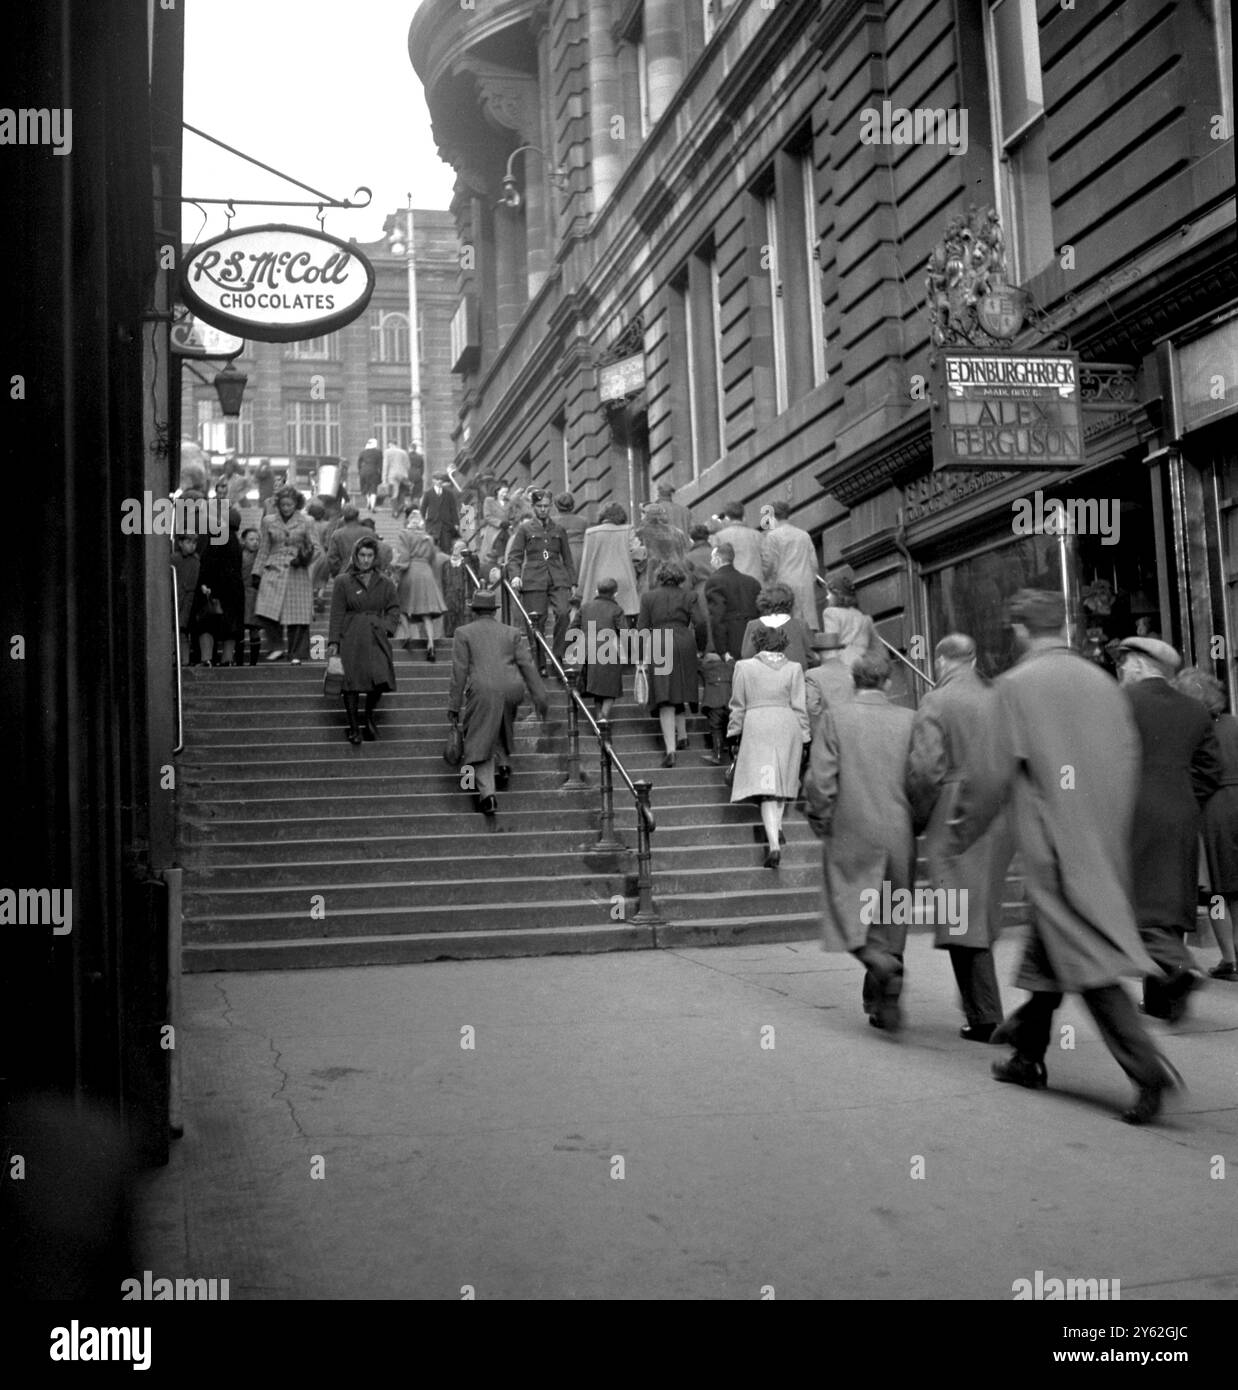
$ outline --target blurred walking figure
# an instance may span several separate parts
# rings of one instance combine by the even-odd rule
[[[692,528],[689,508],[674,501],[675,487],[670,481],[662,481],[657,485],[656,492],[657,503],[665,513],[668,524],[682,533],[685,538],[689,540]]]
[[[1151,637],[1129,637],[1118,645],[1119,679],[1127,695],[1139,735],[1142,754],[1132,837],[1133,900],[1140,937],[1161,972],[1144,981],[1144,1013],[1176,1023],[1185,1016],[1188,997],[1203,980],[1183,939],[1195,927],[1202,808],[1220,784],[1222,772],[1215,731],[1206,708],[1168,683],[1182,662],[1172,645]]]
[[[651,664],[648,671],[648,713],[659,719],[665,751],[662,767],[674,767],[677,750],[687,747],[686,709],[695,709],[698,698],[698,654],[704,651],[707,640],[707,625],[697,609],[693,592],[685,589],[686,575],[682,566],[670,562],[660,565],[654,577],[656,583],[642,597],[637,627],[653,647],[660,640],[668,658],[669,672]]]
[[[335,579],[332,591],[327,648],[328,656],[339,655],[344,668],[343,702],[348,725],[347,740],[355,746],[365,740],[378,740],[375,714],[383,693],[397,689],[391,641],[399,621],[399,605],[394,584],[376,569],[379,551],[377,539],[367,535],[356,541],[347,569]],[[366,697],[363,726],[359,720],[358,698],[363,692]]]
[[[400,517],[403,512],[411,489],[411,465],[410,454],[396,443],[389,443],[383,454],[382,481],[387,485],[392,517]]]
[[[1203,839],[1211,899],[1209,919],[1221,953],[1221,962],[1208,972],[1213,978],[1233,982],[1238,980],[1238,774],[1238,719],[1225,712],[1226,696],[1222,683],[1209,673],[1194,667],[1182,671],[1172,682],[1175,688],[1199,701],[1209,713],[1217,740],[1221,767],[1219,788],[1204,806]]]
[[[198,599],[194,622],[200,665],[213,666],[218,648],[218,665],[236,666],[236,642],[242,635],[247,595],[243,585],[242,551],[238,535],[242,515],[237,507],[229,508],[227,540],[222,544],[208,543],[199,550],[200,564],[198,583]]]
[[[384,464],[384,453],[379,449],[377,438],[369,438],[358,457],[358,483],[359,491],[365,498],[367,507],[372,513],[376,505],[378,489],[383,480]]]
[[[859,610],[853,579],[841,573],[829,581],[827,592],[827,605],[821,614],[822,626],[832,627],[839,632],[843,642],[842,662],[850,668],[866,652],[879,650],[881,645],[871,618]]]
[[[644,507],[641,523],[633,533],[632,550],[642,595],[656,585],[658,572],[663,564],[673,564],[687,571],[688,542],[686,534],[670,524],[667,511],[661,504],[655,503]]]
[[[507,506],[510,489],[507,483],[499,484],[493,496],[486,496],[482,503],[482,525],[477,544],[477,551],[482,565],[488,568],[492,565],[502,563],[508,536],[508,510]]]
[[[320,556],[314,524],[302,509],[305,500],[295,488],[283,487],[275,495],[275,511],[262,518],[258,553],[255,558],[251,583],[257,580],[258,595],[254,613],[261,622],[269,650],[265,658],[269,663],[285,655],[281,625],[288,629],[288,656],[291,664],[298,664],[309,655],[308,629],[313,616],[313,590],[311,576],[315,562]]]
[[[411,626],[419,622],[423,625],[427,644],[426,661],[436,662],[434,620],[446,612],[446,603],[435,575],[435,569],[440,553],[425,527],[420,511],[415,508],[410,513],[406,527],[396,535],[395,550],[391,564],[393,574],[397,576],[399,606]],[[413,652],[414,644],[411,632],[403,644],[406,651]]]
[[[605,633],[613,634],[615,659],[603,662],[585,662],[579,693],[593,699],[595,716],[609,720],[614,701],[622,696],[622,667],[618,659],[618,633],[626,626],[623,613],[615,598],[618,585],[616,580],[608,577],[598,581],[596,596],[582,604],[578,622],[590,651],[596,653]]]
[[[995,697],[976,672],[976,647],[971,637],[956,632],[941,639],[935,649],[936,686],[923,697],[914,715],[907,781],[908,791],[916,821],[925,825],[924,848],[930,887],[958,894],[964,909],[961,922],[936,921],[935,946],[948,950],[966,1021],[959,1034],[966,1040],[988,1042],[1003,1016],[991,946],[1000,930],[1003,888],[1014,846],[1007,811],[1000,811],[984,834],[958,858],[949,857],[947,845],[958,789],[968,757],[984,756],[986,732],[994,720]]]
[[[711,519],[714,546],[728,545],[732,548],[734,568],[755,579],[759,585],[763,582],[764,576],[761,550],[763,537],[761,533],[744,524],[745,509],[740,501],[732,501],[725,504],[719,513]]]
[[[496,786],[506,787],[514,745],[514,717],[527,690],[540,717],[545,720],[548,708],[547,694],[530,655],[524,634],[495,620],[496,600],[493,591],[478,589],[469,603],[475,618],[455,631],[452,676],[448,704],[449,722],[462,721],[463,747],[462,767],[472,766],[474,772],[476,809],[490,816],[497,810]]]
[[[640,589],[631,550],[633,532],[626,511],[617,504],[612,504],[602,510],[595,525],[587,528],[585,533],[577,588],[583,596],[595,592],[600,580],[613,577],[617,582],[615,598],[626,618],[635,618],[640,606]]]
[[[817,610],[816,589],[817,556],[811,538],[806,531],[789,523],[790,505],[780,499],[771,505],[769,513],[771,523],[761,545],[763,576],[766,584],[779,583],[789,588],[794,595],[793,615],[811,632],[817,631],[821,625]]]
[[[582,559],[584,538],[588,525],[587,519],[575,511],[575,499],[570,492],[564,492],[555,497],[555,519],[567,536],[572,557],[574,573],[579,573]]]
[[[946,850],[959,856],[982,835],[1008,801],[1031,914],[1030,933],[1016,984],[1032,994],[999,1028],[992,1039],[1013,1045],[1013,1056],[992,1066],[994,1078],[1038,1090],[1048,1084],[1045,1062],[1053,1016],[1065,991],[1079,992],[1115,1059],[1136,1085],[1136,1102],[1122,1117],[1131,1123],[1147,1123],[1159,1113],[1173,1074],[1152,1043],[1119,979],[1155,973],[1155,966],[1141,942],[1129,898],[1131,836],[1139,779],[1139,737],[1128,701],[1109,676],[1067,645],[1065,601],[1058,591],[1020,590],[1010,602],[1009,616],[1021,660],[994,682],[994,718],[984,751],[968,762],[958,792]]]
[[[891,911],[891,921],[883,921],[886,885],[893,903],[914,888],[915,837],[905,783],[913,717],[911,711],[892,704],[887,697],[891,673],[885,653],[873,652],[859,659],[851,670],[856,693],[849,703],[835,705],[824,713],[813,740],[803,794],[812,831],[823,841],[824,879],[823,938],[826,951],[851,952],[866,968],[861,999],[871,1026],[895,1033],[903,1026],[900,1002],[903,985],[906,914]]]
[[[805,672],[807,707],[814,735],[825,711],[837,703],[847,703],[852,699],[855,689],[850,670],[841,660],[843,645],[841,637],[835,629],[828,627],[812,636],[811,647],[820,664],[816,667]]]
[[[353,504],[343,507],[341,522],[332,532],[326,546],[327,567],[332,580],[344,571],[350,563],[354,547],[367,529],[361,522],[359,510]]]
[[[811,737],[806,705],[803,668],[786,656],[787,636],[785,628],[764,628],[755,636],[756,654],[734,664],[727,736],[738,743],[730,802],[752,801],[758,804],[768,846],[763,867],[776,869],[780,866],[783,818],[786,804],[798,795],[804,747]]]
[[[248,528],[240,534],[241,549],[241,572],[244,597],[243,622],[247,641],[249,666],[256,666],[259,658],[261,645],[261,625],[254,612],[257,597],[256,588],[251,582],[255,561],[259,546],[259,532],[253,528]]]

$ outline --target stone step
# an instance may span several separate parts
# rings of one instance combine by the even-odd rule
[[[180,767],[179,783],[182,788],[192,788],[195,796],[208,787],[246,782],[256,791],[284,783],[300,785],[325,780],[335,785],[362,777],[372,786],[374,777],[413,779],[445,775],[458,778],[441,758],[441,747],[431,752],[387,752],[387,743],[363,744],[358,750],[344,742],[340,748],[327,748],[312,758],[280,759],[204,755],[204,749]],[[704,746],[683,751],[674,769],[662,769],[658,750],[639,751],[622,759],[629,772],[657,781],[671,777],[677,785],[700,781],[710,783],[723,780],[723,767],[706,762]],[[527,777],[549,777],[550,781],[537,783],[556,790],[566,777],[567,753],[521,751],[518,765],[513,764],[513,781]],[[599,752],[595,742],[590,749],[581,748],[582,769],[591,787],[598,783]]]

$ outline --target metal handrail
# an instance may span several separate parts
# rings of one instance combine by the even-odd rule
[[[552,664],[556,673],[568,690],[579,712],[583,714],[599,741],[609,743],[604,737],[602,729],[578,692],[541,631],[534,626],[530,616],[520,600],[518,592],[513,589],[506,577],[501,577],[501,584],[519,611],[522,618]],[[609,759],[638,803],[641,799],[636,784],[628,773],[621,760],[611,747]],[[484,587],[475,572],[466,562],[465,566],[478,588]],[[648,822],[650,830],[655,828],[652,811],[647,810]]]
[[[885,639],[874,627],[874,633],[885,648],[931,688],[935,688],[936,683],[907,657],[892,644]],[[817,582],[828,591],[830,586],[826,580],[820,575],[813,575]]]
[[[170,566],[172,590],[174,628],[173,634],[174,642],[174,667],[176,675],[176,733],[177,739],[172,751],[174,755],[180,753],[184,748],[182,685],[180,643],[178,578],[175,566]]]

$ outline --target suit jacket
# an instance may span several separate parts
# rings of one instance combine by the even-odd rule
[[[1205,706],[1159,679],[1148,679],[1124,688],[1139,734],[1142,757],[1132,837],[1133,899],[1139,926],[1171,926],[1190,931],[1195,925],[1201,807],[1221,783],[1223,772],[1214,726]]]
[[[989,947],[1000,929],[1005,876],[1014,848],[1007,810],[999,812],[988,829],[957,859],[948,853],[949,827],[968,756],[975,750],[985,751],[985,733],[994,718],[996,698],[972,668],[959,668],[947,674],[923,697],[914,715],[907,781],[909,795],[917,823],[927,823],[924,842],[928,881],[933,889],[966,889],[966,931],[952,934],[948,922],[938,921],[936,943],[939,947]]]
[[[724,656],[728,653],[736,660],[741,659],[744,635],[749,622],[758,616],[756,601],[761,586],[757,580],[742,572],[732,565],[723,565],[713,571],[704,588],[713,640],[713,648],[718,655]]]
[[[1016,983],[1033,991],[1082,991],[1113,984],[1122,976],[1158,973],[1139,938],[1129,896],[1131,832],[1139,780],[1139,738],[1128,700],[1109,675],[1065,646],[1048,646],[1031,651],[994,682],[993,720],[965,767],[947,837],[947,852],[959,855],[981,836],[1008,801],[1012,803],[1013,830],[1031,912],[1035,948],[1025,957]]]
[[[427,533],[433,538],[439,550],[449,553],[459,533],[460,516],[458,499],[454,489],[448,485],[443,487],[442,493],[436,493],[433,488],[426,491],[421,499],[421,508]]]
[[[508,579],[520,578],[524,591],[548,591],[555,588],[575,586],[576,574],[569,539],[562,527],[551,518],[544,524],[534,516],[521,522],[515,531],[507,552],[506,565]]]
[[[726,543],[734,548],[734,568],[755,579],[760,586],[764,576],[761,549],[763,537],[761,533],[741,523],[731,522],[715,533],[712,538],[714,546]]]

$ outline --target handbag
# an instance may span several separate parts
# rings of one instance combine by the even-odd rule
[[[647,667],[643,662],[636,666],[633,689],[633,699],[639,705],[647,705],[649,701],[649,685]]]
[[[453,722],[450,727],[447,739],[443,751],[443,757],[448,766],[458,769],[463,759],[463,737],[458,723]]]
[[[203,612],[204,616],[208,618],[222,618],[224,615],[221,601],[217,598],[213,596],[207,600]]]
[[[732,757],[724,775],[724,778],[727,785],[732,785],[736,771],[739,748],[739,742],[737,739],[732,745]]]
[[[344,680],[344,670],[342,660],[339,656],[333,656],[328,659],[326,671],[324,675],[323,688],[324,695],[330,697],[337,697],[342,693]]]

